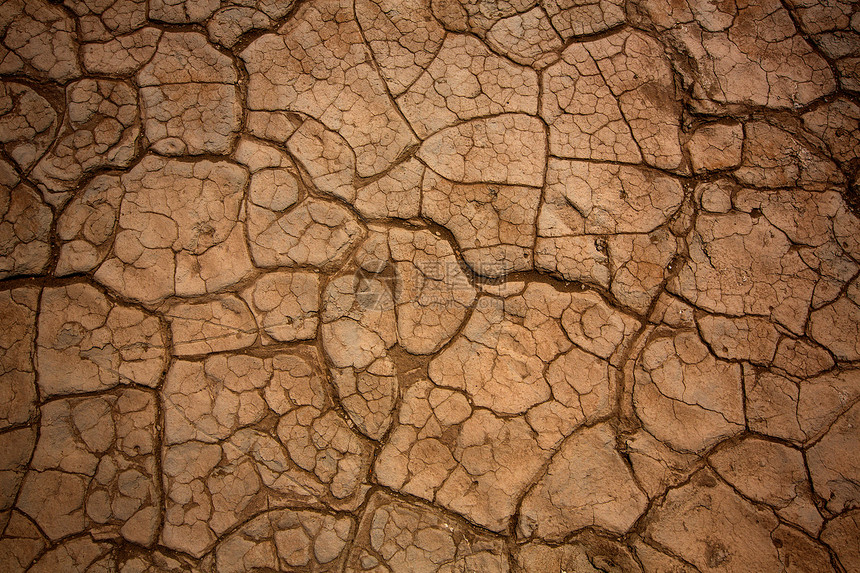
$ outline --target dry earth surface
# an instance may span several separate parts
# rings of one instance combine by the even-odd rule
[[[1,0],[0,5],[0,572],[69,572],[624,572],[859,572],[860,559],[860,3],[844,0]]]

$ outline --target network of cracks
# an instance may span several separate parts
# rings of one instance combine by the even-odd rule
[[[860,5],[851,1],[563,0],[7,0],[0,2],[0,570],[11,572],[551,572],[860,572]]]

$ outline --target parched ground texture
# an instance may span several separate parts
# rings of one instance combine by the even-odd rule
[[[273,572],[859,572],[860,551],[860,4],[846,0],[1,0],[0,5],[0,572]]]

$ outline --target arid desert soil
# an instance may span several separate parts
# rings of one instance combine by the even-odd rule
[[[860,564],[860,4],[844,0],[4,0],[0,2],[0,572],[239,573],[243,572],[656,573],[857,573]]]

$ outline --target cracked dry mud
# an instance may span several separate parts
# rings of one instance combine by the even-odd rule
[[[860,572],[860,4],[838,0],[0,0],[0,572],[240,573],[257,571],[513,573]]]

